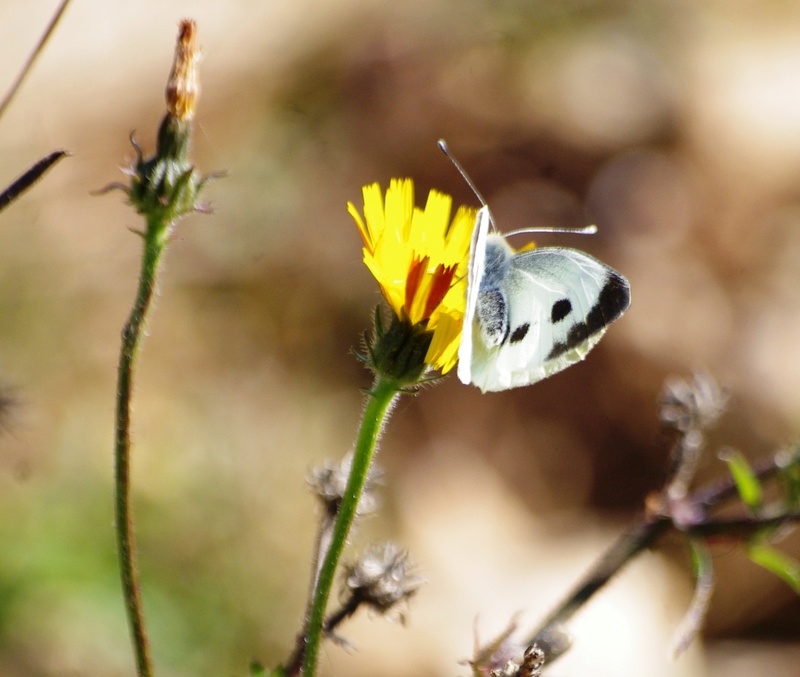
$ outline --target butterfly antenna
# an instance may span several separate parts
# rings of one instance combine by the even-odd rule
[[[559,233],[589,235],[597,233],[597,225],[590,225],[580,228],[542,227],[527,228],[514,231],[506,234],[506,236],[535,233]],[[437,145],[456,168],[478,199],[483,207],[488,208],[486,201],[460,163],[451,153],[444,139],[439,139]],[[490,223],[494,229],[494,219],[489,210]]]
[[[516,230],[505,234],[506,237],[523,234],[540,233],[560,233],[584,235],[590,235],[595,234],[599,231],[596,225],[590,225],[580,228],[552,227],[534,227]]]
[[[436,143],[445,155],[452,163],[471,189],[478,199],[482,206],[486,207],[487,203],[476,186],[457,159],[451,154],[447,145],[443,139],[441,139]]]

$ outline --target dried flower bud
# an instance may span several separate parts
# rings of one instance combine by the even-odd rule
[[[346,595],[361,604],[365,604],[382,614],[386,614],[400,603],[407,600],[415,594],[424,581],[421,577],[415,575],[413,566],[408,558],[407,552],[401,550],[393,543],[372,546],[354,563],[345,567],[344,571]],[[404,618],[401,613],[398,618],[403,622]]]
[[[312,470],[307,478],[307,482],[312,490],[324,504],[328,515],[333,516],[337,513],[349,479],[352,462],[352,453],[348,453],[340,463],[328,461]],[[381,477],[380,470],[373,464],[369,470],[357,509],[357,515],[362,516],[374,511],[377,500],[375,496],[375,488],[380,483]]]
[[[695,371],[690,382],[683,379],[667,379],[662,393],[659,413],[662,423],[678,432],[680,436],[673,447],[669,477],[664,488],[670,502],[682,501],[686,496],[697,469],[705,441],[705,431],[716,424],[726,407],[728,396],[707,372]]]
[[[489,677],[540,677],[545,664],[545,652],[535,644],[526,647],[521,664],[514,659],[510,659],[501,667],[493,669],[488,673]]]
[[[199,95],[199,83],[197,71],[197,64],[199,60],[199,54],[196,47],[196,25],[194,21],[186,19],[180,23],[180,31],[177,43],[171,72],[168,81],[165,94],[168,112],[173,116],[181,120],[191,120],[194,115],[197,99]]]
[[[538,645],[532,644],[526,648],[523,659],[523,662],[519,670],[519,677],[539,677],[545,665],[545,653]]]
[[[131,203],[159,232],[152,236],[165,241],[176,221],[195,211],[208,211],[197,199],[209,180],[215,176],[199,177],[189,157],[193,117],[198,90],[197,55],[195,46],[196,26],[193,21],[185,20],[181,24],[172,68],[166,91],[168,110],[159,127],[155,155],[146,159],[133,138],[131,140],[136,151],[136,163],[126,172],[131,178],[130,186],[125,188]]]
[[[508,660],[503,667],[494,669],[489,672],[489,677],[519,677],[520,673],[520,665],[513,660]]]
[[[726,408],[728,395],[707,372],[696,371],[693,375],[691,382],[681,379],[668,379],[661,397],[660,417],[663,423],[684,434],[694,430],[711,428],[715,424]]]

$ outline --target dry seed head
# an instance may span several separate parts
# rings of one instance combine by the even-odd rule
[[[354,563],[344,568],[345,587],[349,594],[382,614],[386,614],[401,602],[406,601],[416,593],[425,580],[416,574],[414,565],[410,561],[407,553],[392,543],[372,546]],[[400,620],[404,620],[401,613]]]

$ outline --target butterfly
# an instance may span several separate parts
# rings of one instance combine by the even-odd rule
[[[457,376],[463,383],[477,385],[483,392],[505,390],[534,383],[550,376],[582,360],[599,341],[610,324],[624,313],[630,305],[630,285],[624,276],[586,253],[563,247],[532,248],[515,251],[503,235],[494,231],[494,222],[486,202],[467,173],[451,153],[445,141],[441,138],[437,144],[462,176],[482,204],[477,214],[470,245],[467,275],[466,305],[458,354]],[[588,234],[597,232],[594,225],[582,229],[538,228],[516,231],[508,235],[529,232],[566,232]]]
[[[630,285],[621,274],[584,252],[564,247],[546,247],[515,251],[502,234],[493,231],[494,223],[485,201],[477,216],[470,247],[467,277],[466,306],[458,355],[458,377],[463,383],[477,385],[483,392],[499,391],[535,383],[581,361],[598,342],[610,324],[621,316],[630,305]],[[593,227],[573,232],[596,232]]]

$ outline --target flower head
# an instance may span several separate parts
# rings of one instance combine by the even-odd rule
[[[158,226],[160,240],[166,238],[175,222],[182,217],[195,211],[204,211],[208,209],[197,200],[207,181],[215,176],[200,177],[189,157],[192,128],[199,88],[197,66],[199,54],[196,48],[196,23],[191,20],[184,20],[180,24],[174,59],[165,93],[167,111],[159,128],[156,151],[153,156],[145,158],[136,142],[131,138],[137,155],[135,164],[124,172],[132,177],[130,187],[123,187],[133,205],[153,223],[164,224]]]
[[[446,373],[455,365],[465,306],[466,276],[469,246],[477,210],[461,206],[450,221],[452,201],[450,196],[431,190],[424,208],[415,207],[413,182],[409,179],[393,179],[384,195],[377,183],[363,187],[364,218],[352,203],[348,203],[348,210],[358,226],[364,245],[364,262],[380,285],[383,294],[398,320],[422,331],[429,341],[423,364]]]

